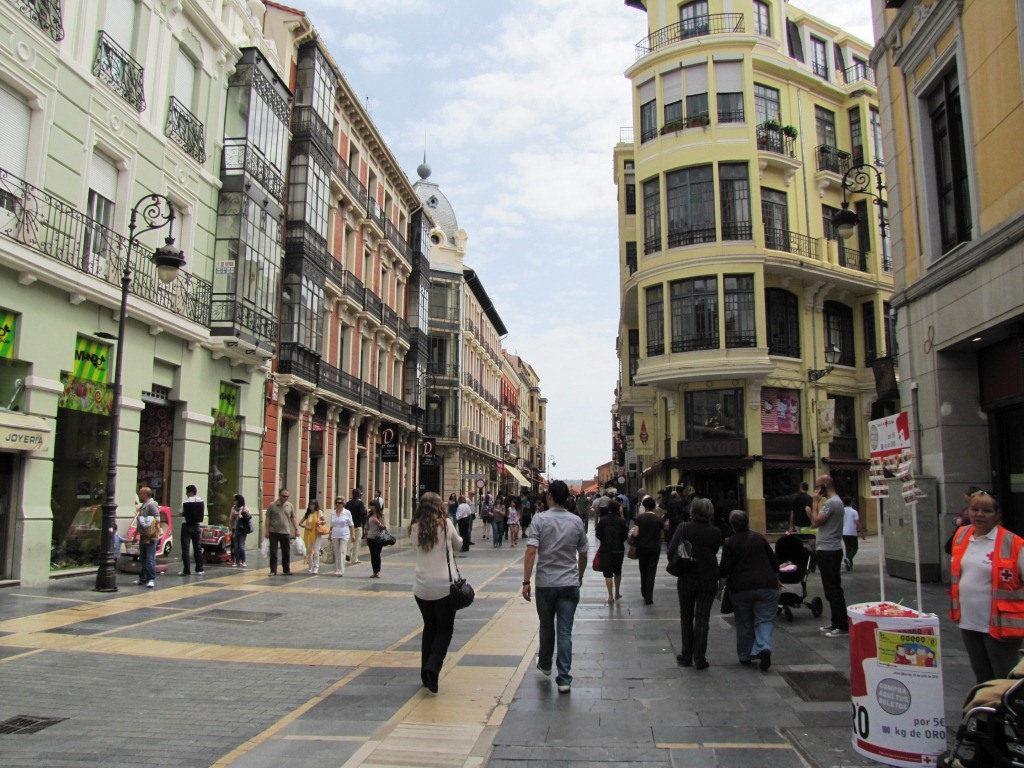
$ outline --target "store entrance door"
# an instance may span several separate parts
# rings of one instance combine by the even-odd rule
[[[16,462],[14,454],[6,453],[0,453],[0,578],[6,578],[10,576],[9,569],[11,560],[8,553],[11,539],[11,530],[14,524],[13,503],[14,474]]]
[[[685,479],[682,485],[690,484],[696,491],[698,496],[709,499],[715,507],[715,521],[721,528],[727,520],[728,514],[734,508],[745,509],[744,487],[740,482],[741,473],[734,470],[691,470],[685,473]]]
[[[992,450],[994,477],[994,491],[1000,502],[1003,525],[1019,535],[1024,531],[1024,405],[1019,404],[988,413],[992,434]]]

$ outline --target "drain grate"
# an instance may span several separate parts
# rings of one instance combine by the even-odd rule
[[[0,734],[13,734],[22,735],[33,734],[67,719],[68,718],[45,718],[22,715],[18,715],[0,723]]]
[[[848,679],[838,671],[779,671],[780,675],[802,700],[810,702],[821,702],[848,701],[850,697],[850,685]]]

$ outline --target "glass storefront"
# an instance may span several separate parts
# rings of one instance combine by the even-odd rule
[[[240,492],[240,443],[241,421],[237,416],[237,405],[241,390],[237,386],[221,382],[218,405],[213,412],[214,424],[211,431],[209,472],[206,498],[208,521],[214,525],[228,525],[234,495]]]

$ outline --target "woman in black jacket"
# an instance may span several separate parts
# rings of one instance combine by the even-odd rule
[[[600,568],[604,576],[608,595],[607,604],[612,604],[621,597],[620,589],[623,561],[625,553],[625,544],[628,534],[628,525],[621,515],[621,508],[618,501],[612,500],[597,523],[595,534],[599,542],[599,558]]]
[[[719,568],[716,556],[721,544],[721,531],[713,525],[714,506],[707,498],[694,499],[690,512],[691,520],[678,526],[669,547],[668,555],[670,562],[682,540],[690,541],[696,562],[694,566],[678,577],[677,586],[681,617],[681,649],[675,660],[682,666],[695,666],[699,671],[708,668],[709,664],[706,657],[710,614],[718,589]]]

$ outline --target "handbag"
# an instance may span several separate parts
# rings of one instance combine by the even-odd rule
[[[634,560],[638,559],[637,547],[634,545],[629,547],[627,551],[627,558]]]
[[[451,556],[450,543],[446,534],[445,539],[446,556],[450,582],[450,600],[455,611],[458,611],[471,605],[475,598],[475,591],[471,585],[462,577],[459,571],[457,561],[455,573],[459,575],[457,579],[453,577],[451,567]]]
[[[396,538],[389,532],[385,530],[381,532],[379,536],[379,540],[382,547],[393,546],[396,542]]]
[[[317,535],[322,536],[329,536],[331,532],[330,526],[325,521],[317,524],[316,531]]]
[[[602,571],[601,564],[600,553],[599,549],[595,554],[592,563],[592,570],[597,571]]]
[[[726,586],[722,594],[720,612],[723,614],[730,614],[734,611],[728,586]]]
[[[678,577],[694,572],[696,569],[696,560],[693,549],[693,544],[688,540],[682,538],[679,544],[666,566],[666,571],[671,575]]]

